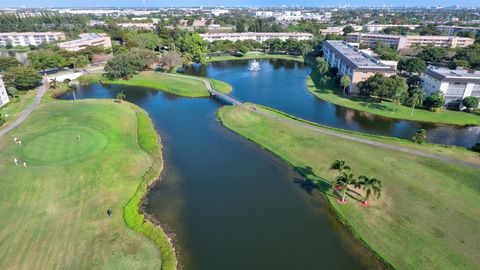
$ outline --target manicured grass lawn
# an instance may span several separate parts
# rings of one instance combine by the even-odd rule
[[[147,186],[158,177],[162,166],[162,158],[158,139],[152,139],[156,134],[145,113],[135,106],[125,102],[117,104],[110,100],[54,101],[45,100],[39,108],[21,125],[0,139],[0,218],[1,222],[0,239],[0,269],[159,269],[162,262],[165,269],[173,269],[174,261],[166,236],[160,229],[144,221],[143,215],[138,214],[138,202],[143,197]],[[14,136],[23,141],[22,147],[14,143]],[[107,209],[113,210],[113,217],[109,218],[106,214]],[[143,235],[129,228],[126,224],[154,240],[149,240]],[[15,166],[13,158],[19,159],[19,166]],[[24,161],[28,163],[27,169],[20,165]]]
[[[20,95],[15,101],[11,96],[10,98],[10,102],[6,106],[0,107],[0,113],[5,117],[6,121],[5,125],[4,126],[16,120],[23,112],[33,101],[38,92],[37,90],[29,90],[31,91],[26,91],[24,95]],[[8,117],[4,116],[8,115]]]
[[[254,59],[279,59],[292,60],[301,62],[305,62],[303,56],[294,55],[274,54],[259,54],[249,53],[249,54],[242,56],[235,56],[231,55],[223,56],[213,56],[208,58],[206,62],[212,62],[230,60],[235,60]]]
[[[395,113],[393,113],[394,104],[389,101],[382,101],[382,103],[378,103],[376,99],[352,95],[343,96],[342,91],[332,84],[334,83],[329,83],[325,86],[315,86],[314,81],[320,77],[313,72],[311,77],[307,77],[307,87],[310,92],[321,99],[335,104],[353,109],[391,118],[412,120],[415,121],[436,123],[460,125],[480,125],[480,113],[470,113],[455,111],[445,110],[441,112],[431,112],[427,110],[419,108],[415,108],[413,115],[411,113],[411,107],[401,105],[396,108]]]
[[[320,187],[316,192],[323,192],[335,211],[356,236],[360,238],[387,262],[398,269],[478,269],[480,265],[480,248],[478,244],[480,240],[480,207],[480,193],[479,170],[471,168],[416,156],[318,133],[286,123],[280,122],[245,110],[239,107],[229,107],[219,109],[218,117],[226,127],[251,140],[279,156],[308,178],[320,182]],[[362,191],[356,190],[359,194],[350,193],[353,197],[347,197],[348,204],[343,205],[339,204],[330,184],[336,175],[336,171],[329,170],[329,166],[334,159],[345,159],[352,168],[355,175],[365,175],[381,179],[383,183],[382,196],[380,200],[370,199],[371,206],[367,208],[361,207],[357,199],[361,199]],[[459,147],[454,151],[462,151]]]

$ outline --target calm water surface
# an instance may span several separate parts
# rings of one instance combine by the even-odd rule
[[[124,91],[128,100],[144,108],[150,115],[163,139],[165,166],[161,181],[149,192],[146,211],[162,222],[168,231],[175,234],[181,264],[185,270],[203,270],[290,269],[381,269],[379,263],[368,254],[363,247],[350,238],[330,214],[320,195],[316,192],[310,193],[299,184],[303,179],[282,162],[256,145],[227,130],[216,121],[215,113],[222,105],[213,99],[207,98],[195,99],[181,98],[165,93],[144,88],[123,86],[102,86],[97,84],[83,87],[77,91],[77,98],[112,98],[120,91]],[[65,95],[62,99],[71,99],[72,95]]]
[[[480,127],[461,127],[445,125],[439,125],[409,121],[391,119],[349,109],[320,100],[308,92],[305,85],[305,78],[311,71],[301,63],[277,59],[265,59],[259,61],[262,69],[260,72],[252,72],[247,69],[253,60],[246,60],[226,61],[195,65],[186,70],[186,73],[196,75],[205,76],[225,81],[231,84],[234,90],[231,95],[243,101],[253,102],[275,108],[296,116],[325,125],[367,133],[410,139],[415,131],[421,128],[426,128],[429,142],[471,147],[478,141],[480,134]]]

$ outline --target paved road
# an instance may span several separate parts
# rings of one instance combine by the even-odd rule
[[[292,119],[281,117],[267,111],[258,110],[237,100],[230,96],[215,90],[209,81],[199,78],[199,80],[203,81],[208,90],[214,97],[218,97],[227,102],[233,105],[240,106],[248,110],[272,119],[297,126],[303,128],[311,130],[316,132],[354,141],[384,148],[392,150],[411,154],[423,157],[430,158],[447,162],[466,166],[478,169],[480,169],[480,165],[468,162],[447,157],[411,149],[403,147],[380,142],[354,136],[328,129],[322,128]],[[174,76],[182,76],[180,75],[170,74]]]
[[[38,89],[38,93],[34,100],[30,105],[15,121],[0,129],[0,137],[4,136],[7,133],[13,129],[21,124],[39,105],[46,91],[45,86],[46,85],[45,80],[44,82]]]

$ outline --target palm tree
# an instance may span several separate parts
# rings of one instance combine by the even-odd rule
[[[366,207],[368,204],[368,200],[371,194],[373,194],[379,199],[381,195],[381,191],[382,185],[381,181],[375,178],[369,178],[365,176],[362,175],[358,177],[357,187],[358,186],[362,186],[364,188],[362,189],[366,191],[365,199],[363,203]]]
[[[318,56],[317,58],[317,67],[318,71],[321,75],[325,74],[328,70],[329,66],[328,67],[328,62],[323,58],[318,59]]]
[[[346,75],[342,75],[340,79],[340,83],[343,88],[343,94],[344,96],[346,92],[346,88],[350,86],[351,82],[351,81],[350,77]]]
[[[343,188],[343,193],[341,201],[343,204],[345,201],[345,199],[348,188],[351,185],[357,185],[357,181],[354,176],[354,174],[350,172],[350,170],[342,172],[340,175],[338,175],[336,179],[337,183],[337,186],[342,186]]]
[[[424,91],[420,88],[415,88],[413,91],[412,95],[410,98],[410,102],[412,106],[411,115],[413,115],[414,110],[416,106],[420,105],[423,101],[424,97]]]
[[[53,78],[52,80],[51,78],[50,87],[51,88],[56,89],[57,85],[57,78]]]
[[[337,169],[339,173],[340,174],[346,170],[350,171],[351,170],[350,166],[348,166],[345,161],[346,160],[341,159],[337,159],[331,164],[330,169]]]
[[[392,97],[392,98],[394,105],[392,113],[395,113],[396,107],[400,104],[402,96],[402,93],[400,92],[395,92]]]

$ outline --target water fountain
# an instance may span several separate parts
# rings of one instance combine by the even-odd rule
[[[251,65],[250,64],[249,70],[252,71],[260,71],[261,69],[259,63],[259,61],[258,63],[255,59]]]

